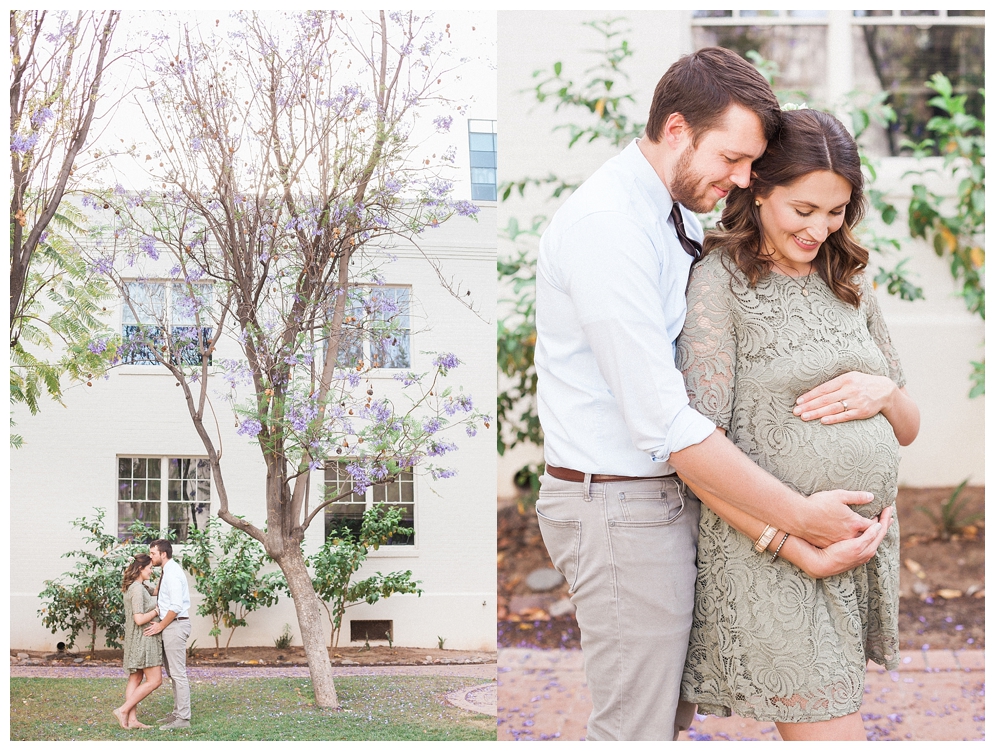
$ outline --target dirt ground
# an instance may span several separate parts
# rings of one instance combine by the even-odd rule
[[[343,647],[329,650],[332,666],[474,664],[496,662],[496,655],[492,652],[462,651],[421,648],[390,647],[385,644],[369,647]],[[188,658],[187,666],[211,667],[276,666],[307,665],[302,646],[280,650],[274,647],[233,647],[229,649],[195,648]],[[78,660],[87,665],[120,665],[122,658],[121,650],[95,650],[92,656],[86,650],[58,653],[28,652],[21,650],[11,650],[11,659],[21,664],[72,665]],[[28,654],[27,658],[18,659],[17,654]]]
[[[939,516],[939,505],[951,496],[954,488],[900,489],[897,504],[901,535],[900,645],[901,649],[984,648],[984,520],[978,521],[948,539],[941,539],[931,518],[916,507],[925,506]],[[549,615],[566,606],[567,590],[565,582],[551,592],[533,593],[524,582],[530,572],[539,568],[551,568],[532,508],[521,514],[518,505],[514,503],[501,506],[498,516],[498,647],[580,647],[579,630],[573,615]],[[961,496],[966,500],[960,519],[984,511],[984,487],[966,487]]]

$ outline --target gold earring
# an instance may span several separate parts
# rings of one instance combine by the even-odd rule
[[[761,206],[761,202],[759,200],[755,200],[755,204],[758,208],[759,207]]]

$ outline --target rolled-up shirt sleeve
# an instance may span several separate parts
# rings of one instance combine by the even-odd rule
[[[661,298],[661,276],[674,274],[668,288],[671,294],[684,295],[686,269],[667,269],[667,258],[657,251],[647,233],[623,213],[599,212],[579,220],[563,234],[563,246],[571,250],[560,269],[562,283],[575,308],[578,323],[583,330],[601,374],[623,418],[634,446],[658,462],[667,462],[671,454],[705,440],[716,429],[713,423],[690,407],[682,374],[675,365],[673,344],[684,319],[667,321]]]

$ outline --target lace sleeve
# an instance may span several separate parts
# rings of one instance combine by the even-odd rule
[[[729,276],[716,254],[702,261],[693,269],[687,297],[688,310],[683,330],[677,342],[676,364],[684,376],[691,407],[714,422],[717,426],[728,430],[731,422],[737,350],[736,345],[734,299],[729,283]]]
[[[131,600],[132,610],[133,615],[139,615],[146,612],[143,592],[141,587],[130,586],[128,593]]]
[[[897,352],[892,342],[872,285],[865,274],[862,287],[861,303],[866,312],[869,333],[883,355],[888,365],[888,375],[901,389],[905,384],[905,378]]]

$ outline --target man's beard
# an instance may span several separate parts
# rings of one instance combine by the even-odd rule
[[[714,208],[718,200],[709,195],[708,185],[701,174],[693,169],[692,164],[695,152],[694,147],[688,146],[680,156],[675,166],[670,188],[671,197],[676,202],[695,213],[707,213]]]

